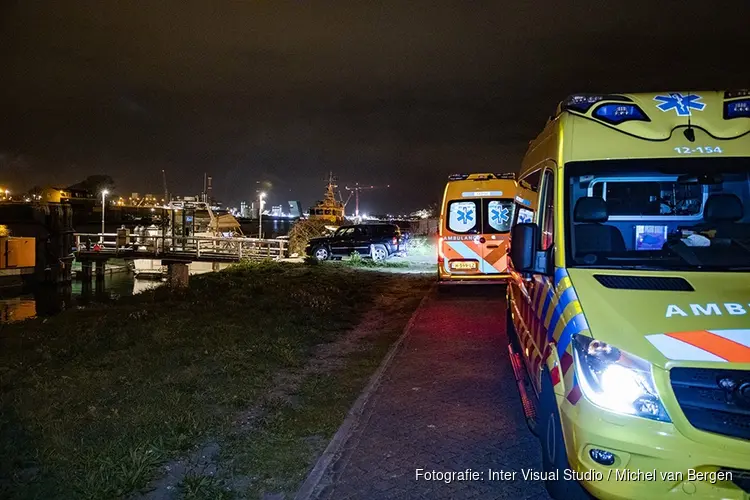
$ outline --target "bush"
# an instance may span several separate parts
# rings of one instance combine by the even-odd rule
[[[343,261],[342,264],[353,267],[368,268],[405,268],[409,267],[409,263],[405,262],[377,261],[368,258],[364,258],[357,252],[353,252],[348,260]]]
[[[296,253],[301,256],[304,255],[305,249],[310,239],[320,237],[327,236],[330,232],[325,226],[327,222],[318,220],[300,219],[291,228],[289,234],[289,254],[292,255]]]
[[[358,252],[352,252],[350,256],[350,260],[349,261],[351,265],[356,266],[367,265],[371,261],[365,261]]]
[[[408,254],[414,256],[427,256],[436,254],[436,243],[435,238],[427,236],[414,236],[409,239],[406,248]]]

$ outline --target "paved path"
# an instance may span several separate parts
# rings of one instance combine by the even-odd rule
[[[460,287],[445,294],[434,292],[417,314],[415,326],[386,371],[382,382],[370,399],[364,413],[336,459],[326,472],[315,491],[314,498],[338,500],[351,499],[386,499],[481,498],[548,499],[542,483],[523,480],[521,469],[541,470],[539,443],[526,427],[506,348],[504,290],[493,287]],[[428,471],[461,471],[472,469],[481,474],[481,479],[473,481],[455,481],[450,483],[415,479],[418,468]],[[515,480],[489,480],[489,470],[516,472]]]

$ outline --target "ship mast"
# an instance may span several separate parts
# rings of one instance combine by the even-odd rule
[[[329,177],[325,197],[325,202],[330,202],[331,206],[334,206],[336,203],[335,195],[335,191],[334,191],[337,186],[335,183],[335,178],[332,172],[329,172]]]

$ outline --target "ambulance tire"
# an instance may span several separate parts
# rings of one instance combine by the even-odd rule
[[[565,478],[565,471],[570,468],[562,432],[560,416],[550,376],[547,368],[545,367],[542,374],[542,393],[540,399],[539,411],[537,427],[542,449],[543,469],[546,476],[550,478],[551,473],[556,472],[557,480],[545,480],[545,486],[551,497],[557,500],[588,500],[593,498],[577,481]]]

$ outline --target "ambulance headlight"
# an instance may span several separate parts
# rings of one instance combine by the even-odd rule
[[[655,388],[650,363],[636,356],[627,353],[605,343],[582,335],[575,335],[572,341],[577,379],[583,395],[593,404],[609,411],[642,417],[665,422],[671,421]]]

